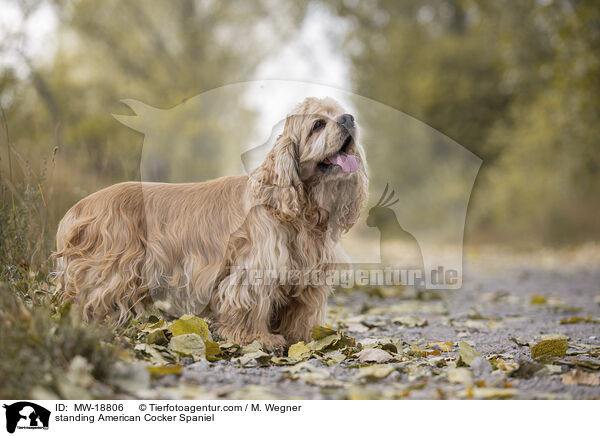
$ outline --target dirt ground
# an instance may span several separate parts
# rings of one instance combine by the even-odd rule
[[[333,336],[300,345],[289,351],[289,356],[274,356],[249,347],[216,361],[185,359],[180,373],[138,380],[143,388],[136,387],[136,397],[148,398],[317,399],[432,399],[454,398],[561,399],[600,399],[600,249],[596,246],[587,246],[577,250],[545,251],[518,254],[493,250],[472,251],[466,256],[463,288],[455,291],[419,292],[413,290],[379,289],[339,291],[329,300],[328,323],[332,329],[342,331],[344,335]],[[230,345],[220,343],[222,351]]]

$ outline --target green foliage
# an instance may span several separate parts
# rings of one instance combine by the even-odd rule
[[[26,74],[21,74],[10,65],[0,71],[0,98],[11,133],[12,147],[36,165],[47,150],[58,146],[57,167],[50,182],[56,189],[47,198],[48,230],[52,233],[66,210],[85,195],[118,181],[140,179],[139,169],[142,135],[120,124],[111,114],[131,113],[120,101],[130,97],[161,109],[170,108],[189,98],[220,86],[249,79],[256,67],[267,54],[275,51],[295,34],[305,14],[306,5],[296,2],[279,5],[274,10],[269,0],[253,0],[232,5],[228,2],[200,2],[193,0],[171,2],[137,0],[125,2],[111,0],[104,2],[59,0],[51,3],[58,20],[55,52],[43,60],[29,58],[26,52],[15,48],[32,36],[23,29],[0,37],[0,55],[15,56]],[[208,117],[203,125],[188,123],[186,127],[197,131],[181,132],[177,139],[212,141],[211,135],[243,137],[244,131],[224,131]],[[25,16],[30,16],[45,3],[15,2]],[[9,169],[4,141],[0,141],[1,170]],[[208,161],[206,167],[212,169],[221,162],[211,162],[212,156],[201,156]],[[21,181],[24,175],[15,170],[14,181]],[[205,110],[219,111],[218,100],[215,106]],[[164,144],[172,151],[172,142]]]
[[[21,297],[0,282],[0,349],[4,355],[0,362],[0,398],[31,398],[32,389],[42,389],[51,396],[65,397],[67,393],[65,386],[70,365],[76,357],[85,359],[90,368],[90,374],[95,380],[105,381],[109,375],[109,370],[115,359],[115,353],[107,343],[111,341],[112,335],[108,331],[97,326],[84,324],[75,313],[71,313],[68,307],[56,312],[47,296],[34,299]]]
[[[334,2],[335,10],[353,25],[344,47],[352,62],[352,77],[356,92],[382,102],[411,115],[434,127],[481,157],[484,161],[471,203],[469,229],[480,241],[491,240],[555,243],[579,242],[600,237],[599,204],[590,200],[598,196],[600,157],[598,142],[600,135],[600,49],[600,4],[589,1],[576,2],[554,1],[490,2],[474,0],[425,0],[402,2],[381,0],[370,2]],[[371,119],[368,114],[359,114],[377,132],[388,128],[384,120]],[[392,134],[387,144],[377,143],[379,155],[390,156],[389,148],[396,145]],[[414,171],[414,167],[400,165],[399,171]]]
[[[348,21],[347,37],[341,51],[351,64],[352,91],[396,108],[429,124],[484,159],[470,208],[468,235],[479,241],[526,241],[530,243],[576,243],[600,237],[597,196],[599,183],[600,75],[600,5],[591,1],[525,1],[439,0],[350,2],[340,0],[319,2]],[[250,79],[260,63],[297,34],[308,6],[300,2],[286,2],[274,8],[268,0],[254,0],[242,3],[182,1],[168,4],[160,1],[61,1],[52,2],[58,18],[57,50],[52,57],[42,61],[28,58],[25,51],[16,52],[28,74],[23,75],[10,65],[0,72],[0,101],[12,135],[12,146],[35,166],[46,150],[59,146],[57,169],[49,183],[58,188],[46,198],[47,233],[52,233],[64,212],[81,197],[116,181],[138,179],[142,135],[118,123],[110,114],[129,112],[119,101],[129,97],[159,108],[170,108],[190,97],[226,84]],[[232,158],[225,153],[199,153],[194,160],[175,155],[168,139],[194,144],[198,142],[221,144],[223,136],[242,142],[245,133],[217,123],[209,116],[189,121],[174,137],[160,138],[159,154],[173,153],[175,167],[164,170],[186,179],[200,167],[208,176]],[[369,157],[371,168],[384,168],[398,139],[427,141],[377,116],[360,113],[360,123],[387,137]],[[434,180],[416,173],[423,163],[409,159],[394,169],[412,186],[424,186]],[[29,34],[16,32],[0,41],[0,53],[15,53],[14,46]],[[25,14],[33,14],[39,5],[16,1]],[[3,193],[2,213],[4,222],[13,203]],[[15,168],[13,182],[15,186],[26,179],[26,173]],[[8,171],[7,147],[1,147],[2,171]],[[13,216],[25,221],[22,203],[15,205]],[[451,199],[458,186],[448,182],[446,197]],[[226,110],[217,103],[206,109],[208,114]],[[419,208],[419,189],[407,201]],[[27,196],[37,196],[35,183],[29,185]],[[371,171],[374,178],[386,178],[385,171]],[[22,224],[12,223],[11,233],[19,232]],[[15,254],[32,251],[15,247]]]
[[[48,167],[48,159],[42,160],[42,169],[39,174],[34,171],[26,160],[17,152],[10,150],[9,159],[14,159],[20,164],[18,169],[22,170],[22,179],[14,182],[12,162],[8,174],[3,174],[0,170],[0,282],[5,281],[16,287],[24,294],[35,288],[38,280],[43,280],[47,271],[47,260],[52,242],[47,230],[47,208],[44,196],[46,174]],[[54,153],[50,159],[53,166]]]

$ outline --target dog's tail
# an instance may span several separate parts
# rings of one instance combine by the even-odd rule
[[[60,222],[57,234],[57,251],[51,255],[55,262],[55,270],[53,274],[56,282],[59,299],[64,302],[70,301],[79,304],[85,321],[93,319],[102,320],[107,316],[116,315],[116,322],[121,325],[131,318],[132,310],[148,296],[142,273],[146,255],[146,231],[145,214],[141,192],[139,197],[129,189],[122,189],[120,184],[81,200],[71,209]]]

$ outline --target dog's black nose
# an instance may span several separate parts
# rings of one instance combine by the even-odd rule
[[[350,114],[344,114],[339,117],[337,121],[336,121],[338,125],[343,126],[347,128],[350,128],[354,127],[354,117]]]

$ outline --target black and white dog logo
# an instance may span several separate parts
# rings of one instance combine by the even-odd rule
[[[6,428],[9,433],[14,433],[16,429],[48,429],[50,416],[50,411],[34,403],[25,401],[21,401],[8,405],[2,405],[6,410]]]

